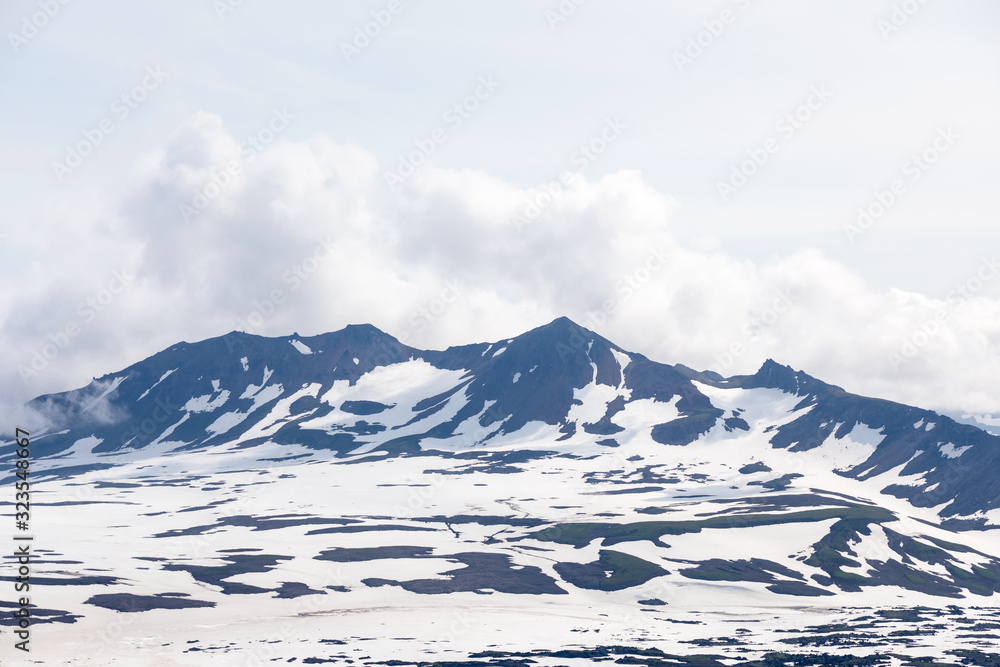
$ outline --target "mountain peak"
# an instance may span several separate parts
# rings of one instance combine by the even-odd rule
[[[749,387],[779,389],[788,393],[803,396],[814,393],[827,385],[801,371],[797,371],[790,366],[781,364],[772,359],[768,358],[744,386]]]
[[[362,323],[358,324],[349,324],[344,327],[343,331],[352,330],[365,331],[372,332],[385,333],[373,325],[369,323]]]
[[[561,316],[548,323],[530,330],[511,340],[520,340],[546,344],[550,342],[555,345],[565,345],[574,350],[585,348],[584,352],[595,343],[600,342],[600,347],[621,349],[595,332],[577,323],[565,316]]]
[[[322,344],[326,341],[337,341],[337,345],[359,346],[373,346],[383,353],[389,352],[392,358],[399,362],[408,358],[412,349],[404,345],[396,338],[371,324],[364,323],[362,324],[351,324],[338,331],[319,335],[304,339]]]
[[[361,336],[375,337],[396,338],[369,323],[361,323],[359,324],[348,324],[342,329],[333,333],[343,335],[348,335],[356,337]]]
[[[565,316],[561,316],[556,318],[546,326],[554,326],[552,325],[564,326],[568,325],[573,327],[580,328],[578,324],[569,318]]]
[[[564,331],[568,330],[577,331],[585,331],[589,333],[593,333],[588,330],[584,327],[578,324],[566,316],[560,316],[545,324],[528,331],[528,334],[538,331]]]

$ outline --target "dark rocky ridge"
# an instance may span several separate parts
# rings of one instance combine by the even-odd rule
[[[76,441],[92,436],[101,439],[93,454],[142,449],[162,439],[187,443],[182,449],[196,450],[234,440],[253,428],[277,403],[307,384],[318,383],[320,397],[339,380],[354,384],[371,370],[416,358],[440,369],[461,371],[461,379],[443,393],[439,389],[416,404],[410,424],[426,424],[426,429],[401,438],[379,422],[379,415],[394,406],[366,400],[344,402],[340,410],[358,417],[353,424],[330,430],[305,429],[301,423],[330,413],[335,408],[308,396],[292,402],[288,418],[266,439],[344,454],[366,443],[395,455],[425,454],[443,440],[455,437],[464,421],[475,417],[486,432],[470,445],[487,447],[496,436],[517,431],[532,421],[557,426],[563,440],[581,431],[610,447],[618,444],[610,437],[622,430],[613,419],[628,403],[623,395],[609,402],[604,415],[595,421],[579,423],[567,417],[577,402],[573,393],[591,383],[628,389],[630,401],[651,398],[665,403],[676,398],[680,418],[652,426],[651,438],[664,445],[684,447],[718,424],[735,433],[749,428],[744,419],[725,415],[698,388],[697,382],[723,387],[777,389],[800,398],[796,408],[811,408],[804,414],[772,431],[772,446],[800,453],[820,446],[829,436],[844,437],[860,424],[882,433],[883,440],[869,460],[839,474],[858,479],[872,478],[898,467],[918,481],[909,486],[888,484],[883,491],[919,506],[944,506],[939,515],[954,518],[954,528],[980,528],[985,521],[968,517],[1000,507],[1000,438],[931,411],[874,398],[860,397],[768,359],[755,375],[726,378],[653,361],[624,349],[563,317],[506,341],[459,346],[440,351],[417,350],[370,325],[351,325],[339,331],[315,336],[267,338],[238,332],[196,343],[181,343],[77,390],[38,397],[27,405],[50,421],[47,431],[33,434],[33,455],[39,458],[64,456]],[[62,476],[107,465],[92,456],[84,462],[67,456]],[[249,415],[240,423],[220,433],[209,428],[227,410]],[[181,408],[193,398],[224,405],[223,410],[187,412]],[[450,420],[437,417],[451,397],[464,395],[467,401]],[[959,457],[946,455],[948,444],[965,450]],[[291,342],[306,344],[313,354],[302,354]],[[624,352],[631,361],[622,369],[618,360]]]

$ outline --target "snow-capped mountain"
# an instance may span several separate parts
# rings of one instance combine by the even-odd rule
[[[52,432],[36,441],[39,455],[81,463],[81,455],[96,463],[110,455],[149,449],[187,451],[235,442],[247,447],[268,442],[303,446],[345,457],[373,451],[392,453],[475,450],[519,440],[547,438],[559,451],[574,452],[590,446],[615,447],[640,435],[666,446],[686,446],[699,439],[722,440],[747,438],[752,428],[743,416],[748,407],[776,397],[764,431],[771,447],[796,452],[844,448],[829,467],[854,480],[893,479],[882,492],[907,499],[917,507],[939,507],[937,514],[954,526],[984,525],[986,513],[1000,508],[1000,438],[930,411],[852,394],[769,360],[754,375],[727,378],[660,363],[623,349],[563,317],[511,340],[432,351],[416,350],[367,324],[313,337],[264,338],[236,332],[196,344],[183,343],[79,390],[37,398],[28,406],[53,420]]]
[[[236,332],[199,343],[182,343],[75,391],[37,398],[26,406],[45,424],[31,427],[37,537],[50,551],[40,566],[53,607],[39,617],[83,628],[123,613],[139,636],[176,614],[225,631],[199,639],[216,652],[249,650],[262,635],[255,618],[295,624],[287,635],[307,638],[286,657],[338,661],[352,656],[317,652],[319,646],[365,636],[394,647],[378,659],[455,649],[465,657],[496,643],[497,658],[545,660],[544,650],[576,644],[593,650],[604,641],[717,646],[720,654],[770,651],[795,635],[806,648],[826,622],[875,634],[895,651],[956,647],[900,633],[892,605],[907,605],[907,623],[961,631],[963,624],[913,612],[914,605],[990,605],[1000,591],[1000,437],[931,411],[855,395],[770,360],[754,375],[729,378],[651,360],[562,318],[512,339],[432,351],[413,349],[367,324],[313,337],[265,338]],[[704,614],[745,609],[813,609],[809,631],[770,621],[744,637],[708,637],[719,630]],[[552,643],[510,636],[532,614],[550,619]],[[851,606],[886,608],[880,621],[846,611]],[[506,633],[494,638],[472,628],[471,616]],[[152,657],[194,649],[178,641]],[[845,639],[834,644],[853,652],[865,645]],[[344,624],[335,632],[321,622],[333,615]]]

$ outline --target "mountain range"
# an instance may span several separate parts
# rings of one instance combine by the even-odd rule
[[[39,567],[54,604],[39,620],[76,627],[122,615],[156,625],[179,613],[200,623],[238,628],[258,617],[293,621],[310,639],[297,654],[302,660],[349,661],[351,653],[318,655],[315,647],[349,640],[317,621],[352,614],[348,632],[396,646],[379,658],[440,652],[459,638],[483,651],[481,632],[465,621],[443,634],[405,613],[415,610],[451,628],[458,613],[471,614],[490,627],[515,631],[519,614],[551,616],[552,642],[504,635],[476,664],[544,662],[569,645],[604,651],[594,640],[602,627],[630,647],[645,642],[719,647],[717,656],[769,655],[781,647],[836,646],[839,652],[874,646],[905,652],[927,647],[979,651],[976,637],[957,640],[965,622],[1000,595],[1000,437],[932,411],[854,394],[769,359],[755,374],[728,377],[651,360],[563,317],[514,338],[435,351],[412,348],[370,325],[354,325],[330,334],[268,338],[237,332],[196,343],[183,342],[77,390],[38,397],[26,405],[38,424],[31,424],[32,475],[41,535],[51,551]],[[805,609],[828,620],[803,629],[760,618],[756,631],[722,637],[712,614],[736,609]],[[259,640],[260,628],[227,644],[208,634],[197,650],[246,651]],[[946,604],[960,610],[950,620],[925,612]],[[939,646],[926,637],[944,632],[953,629],[953,639]],[[13,456],[7,446],[0,461],[10,471]],[[101,557],[102,545],[114,545],[115,558]],[[167,651],[193,650],[177,639]]]

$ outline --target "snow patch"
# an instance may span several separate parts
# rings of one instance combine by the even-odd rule
[[[249,429],[239,438],[238,442],[242,442],[247,440],[271,436],[286,423],[291,415],[290,406],[303,397],[311,397],[316,398],[322,385],[318,383],[307,383],[298,391],[279,400],[267,415],[258,421],[256,425]]]
[[[209,394],[189,399],[182,409],[190,413],[212,412],[225,404],[231,394],[228,390],[224,390],[214,399],[212,399],[213,394]]]
[[[206,432],[210,433],[213,437],[228,431],[246,419],[249,413],[243,413],[236,411],[223,414],[212,423],[205,428]]]
[[[520,378],[521,374],[520,372],[516,372],[513,378],[513,383],[517,383]]]
[[[506,345],[498,350],[493,354],[491,358],[495,358],[497,356],[501,354],[507,349]]]
[[[82,410],[85,412],[89,411],[93,407],[111,393],[117,389],[117,387],[129,376],[122,376],[124,377],[114,378],[110,386],[99,396],[86,407]]]
[[[842,438],[835,438],[834,432],[826,439],[822,445],[812,450],[812,454],[828,460],[834,470],[842,470],[854,467],[863,463],[870,458],[885,437],[881,429],[877,431],[863,424],[857,423],[851,431]]]
[[[955,459],[960,457],[967,450],[971,449],[971,445],[959,447],[950,442],[948,442],[939,448],[942,455],[950,459]]]
[[[285,391],[281,383],[258,389],[248,396],[246,391],[241,398],[252,398],[254,403],[246,412],[234,411],[223,414],[205,429],[215,436],[226,432],[243,421],[262,405],[279,397]],[[265,375],[265,383],[271,373],[266,370]]]
[[[618,364],[622,372],[622,375],[624,375],[624,371],[632,361],[629,355],[623,352],[611,348],[611,352],[613,356]]]
[[[590,423],[598,422],[606,414],[608,404],[620,395],[617,388],[603,384],[599,384],[592,380],[589,384],[581,388],[574,389],[573,402],[566,416],[567,422]],[[596,366],[593,367],[596,375]]]
[[[244,371],[245,372],[249,370],[248,358],[244,356],[240,360],[242,366]]]
[[[815,404],[808,405],[796,411],[795,407],[802,399],[777,389],[756,388],[752,389],[730,388],[722,388],[694,381],[695,387],[711,400],[712,405],[727,412],[736,411],[751,426],[751,433],[762,432],[768,427],[779,427],[800,417],[814,408]],[[731,433],[724,436],[725,431],[721,426],[717,426],[720,430],[719,437],[733,437]]]
[[[862,536],[859,542],[852,542],[850,546],[862,562],[860,567],[867,567],[866,574],[870,569],[870,562],[885,562],[899,558],[891,548],[887,536],[881,526],[876,525],[870,527],[870,535]]]
[[[143,394],[138,397],[137,401],[140,400],[150,393],[150,391],[166,379],[171,374],[178,370],[177,368],[170,370],[166,371],[159,379],[156,383],[146,390]]]
[[[251,412],[260,406],[276,398],[284,392],[283,385],[279,383],[279,384],[268,386],[253,396],[254,404],[250,410]]]
[[[92,435],[75,441],[68,451],[59,453],[57,456],[58,458],[69,457],[75,457],[81,455],[87,455],[92,454],[95,447],[105,440]]]
[[[461,383],[465,371],[439,369],[422,360],[412,360],[378,367],[359,378],[354,386],[347,380],[338,380],[320,397],[320,401],[335,408],[329,413],[300,424],[302,428],[322,430],[337,430],[358,421],[357,415],[344,412],[339,408],[345,401],[360,400],[374,401],[393,406],[375,416],[366,418],[370,422],[383,425],[392,430],[393,437],[397,437],[426,432],[431,424],[447,421],[454,417],[468,399],[462,391],[456,392],[447,400],[447,404],[437,412],[407,426],[402,426],[414,420],[416,403],[428,397],[441,394]]]
[[[265,386],[274,372],[265,365],[264,373],[261,385],[249,384],[239,399],[251,399]]]
[[[303,355],[310,355],[314,352],[306,345],[300,341],[296,340],[291,340],[290,342],[293,347]]]
[[[657,401],[652,398],[639,399],[626,403],[624,409],[616,414],[611,422],[628,430],[642,428],[672,421],[681,417],[680,413],[676,406],[683,396],[677,395],[668,402]]]
[[[169,427],[161,433],[161,435],[151,442],[149,446],[153,447],[161,444],[165,442],[167,437],[169,437],[175,429],[190,418],[190,412],[183,415],[179,421]]]

